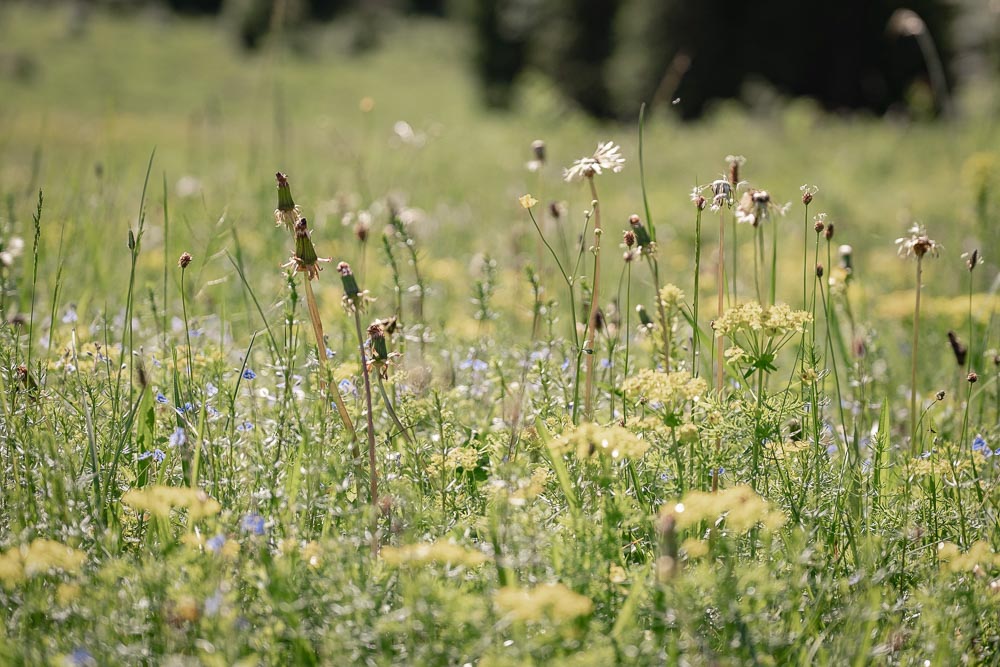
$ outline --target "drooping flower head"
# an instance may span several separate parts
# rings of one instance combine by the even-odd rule
[[[612,141],[600,143],[593,155],[576,160],[569,168],[564,169],[563,175],[565,182],[574,182],[592,178],[596,175],[600,175],[606,170],[617,173],[622,171],[625,160],[618,145]]]
[[[737,222],[752,224],[755,228],[763,221],[772,219],[776,215],[785,215],[790,204],[778,205],[773,202],[771,196],[766,190],[750,189],[744,193],[737,208]]]

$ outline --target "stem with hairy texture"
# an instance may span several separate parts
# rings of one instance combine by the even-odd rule
[[[911,377],[911,399],[910,403],[911,429],[911,453],[917,453],[917,435],[918,425],[917,402],[917,389],[916,385],[918,362],[919,329],[922,271],[922,257],[918,256],[916,272],[916,290],[913,331]]]
[[[356,459],[360,456],[357,447],[358,437],[354,424],[350,417],[344,402],[337,387],[332,386],[332,382],[328,382],[327,361],[327,348],[323,328],[311,283],[307,275],[304,282],[307,306],[312,324],[317,346],[317,355],[322,379],[321,384],[326,385],[329,391],[333,396],[340,417],[351,437],[351,443],[352,457]]]
[[[724,267],[725,255],[724,249],[725,235],[725,223],[724,214],[720,211],[719,241],[717,267],[717,317],[721,317],[724,311],[725,277]],[[716,390],[721,397],[723,386],[723,364],[724,342],[722,336],[716,334]],[[718,469],[713,465],[712,474],[712,492],[718,491]],[[716,452],[721,451],[721,435],[716,440]]]
[[[377,525],[378,517],[378,479],[376,467],[376,456],[373,417],[373,411],[370,376],[366,359],[363,329],[361,324],[359,304],[355,303],[354,315],[359,345],[359,351],[363,377],[365,387],[368,452],[369,456],[370,498],[373,512],[372,521],[372,553],[378,553]]]
[[[585,403],[584,416],[588,421],[593,419],[593,385],[594,345],[596,333],[599,303],[600,271],[600,242],[602,233],[600,203],[592,175],[588,180],[592,196],[594,213],[594,235],[595,239],[594,254],[595,258],[590,313],[588,319],[587,337],[584,344],[584,351],[586,355],[585,376]]]

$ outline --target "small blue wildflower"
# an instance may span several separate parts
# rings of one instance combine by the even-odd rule
[[[605,358],[600,360],[600,368],[604,370],[610,369],[611,367],[611,363],[609,359]]]
[[[989,447],[984,447],[982,451],[983,456],[987,458],[993,457],[994,453]]]
[[[837,446],[834,444],[829,444],[826,449],[826,453],[830,456],[832,456],[836,454],[838,450]]]
[[[249,421],[245,421],[236,426],[236,431],[241,432],[248,432],[254,429],[254,424]]]
[[[212,382],[208,382],[205,387],[205,392],[207,397],[211,398],[218,394],[218,389]]]
[[[155,463],[159,463],[163,462],[166,457],[165,453],[159,448],[155,448],[152,453],[152,457]]]
[[[208,540],[205,545],[208,549],[214,553],[218,553],[222,549],[225,544],[226,540],[225,536],[220,533],[213,537]]]
[[[664,482],[668,481],[670,479],[669,475],[665,472],[660,474],[660,480]]]
[[[345,378],[339,382],[338,387],[341,393],[346,394],[352,394],[356,393],[356,388],[351,380]]]
[[[177,427],[170,436],[169,441],[170,446],[173,447],[183,446],[186,442],[186,433],[183,427]]]
[[[979,434],[977,434],[974,439],[972,443],[972,450],[975,451],[983,450],[986,446],[986,442],[984,438]]]
[[[224,600],[222,591],[221,589],[217,589],[214,594],[206,599],[204,605],[204,612],[206,616],[211,617],[216,615],[220,610]]]
[[[217,409],[210,405],[206,406],[206,411],[209,417],[216,417],[220,415],[220,413]]]
[[[932,453],[933,450],[929,451],[926,451],[919,455],[919,458],[924,459],[928,459],[931,457]]]
[[[249,513],[244,516],[241,521],[241,527],[243,531],[257,535],[263,535],[265,531],[265,520],[260,514],[254,513]]]
[[[561,370],[565,372],[569,369],[570,365],[570,363],[569,359],[565,359],[561,366]]]
[[[332,359],[335,356],[336,352],[330,348],[328,346],[326,349],[327,357],[328,359]]]
[[[242,374],[242,378],[246,380],[250,381],[256,378],[256,374],[251,368],[245,368]]]
[[[72,323],[76,323],[78,320],[78,315],[74,306],[70,306],[66,311],[61,321],[68,324]]]
[[[145,460],[151,457],[152,457],[153,453],[152,451],[146,451],[139,455],[138,458],[139,461]]]
[[[159,403],[164,404],[168,402],[167,398],[162,392],[158,392],[155,398],[156,402]]]
[[[66,657],[66,664],[76,667],[87,667],[98,664],[97,663],[93,656],[86,648],[78,646]]]

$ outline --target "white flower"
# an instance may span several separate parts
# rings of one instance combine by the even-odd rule
[[[754,228],[762,222],[773,218],[775,214],[784,216],[791,204],[778,205],[773,203],[770,195],[767,191],[750,189],[744,194],[737,208],[736,218],[738,222],[751,224]]]
[[[582,158],[574,162],[572,166],[564,170],[563,177],[566,182],[580,181],[586,178],[591,178],[596,175],[600,175],[605,169],[618,174],[623,168],[625,160],[622,156],[620,148],[616,143],[610,142],[599,143],[596,152],[591,156]]]
[[[898,247],[898,255],[905,258],[913,256],[918,258],[918,259],[929,253],[936,257],[942,246],[934,240],[929,238],[925,229],[920,223],[914,223],[908,231],[909,236],[898,238],[895,242]]]

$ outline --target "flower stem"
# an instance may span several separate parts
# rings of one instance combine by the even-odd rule
[[[584,417],[589,421],[593,418],[593,385],[594,345],[597,327],[599,303],[600,273],[600,242],[603,231],[601,227],[601,216],[599,199],[593,177],[589,177],[588,181],[592,196],[594,212],[594,270],[590,309],[588,321],[587,337],[584,344],[584,353],[586,354],[585,375]]]
[[[367,432],[369,462],[370,498],[373,512],[372,521],[372,553],[378,553],[377,529],[378,513],[378,477],[376,467],[376,458],[371,387],[370,377],[365,353],[364,336],[360,316],[360,308],[355,303],[354,315],[359,345],[360,360],[365,388]]]
[[[699,317],[700,287],[701,230],[702,216],[702,210],[698,207],[696,217],[695,253],[695,267],[693,295],[693,318],[694,322],[692,348],[692,375],[696,377],[699,375],[699,354],[700,340]]]
[[[381,374],[376,372],[376,376],[379,390],[387,411],[391,418],[403,437],[412,448],[414,444],[413,440],[409,434],[407,428],[402,424],[393,407],[390,399],[385,389]]]
[[[917,389],[916,384],[917,378],[920,310],[922,272],[922,257],[918,256],[916,268],[916,287],[913,330],[912,348],[910,413],[911,421],[911,453],[916,454],[918,449],[917,435],[918,425],[917,402]]]

